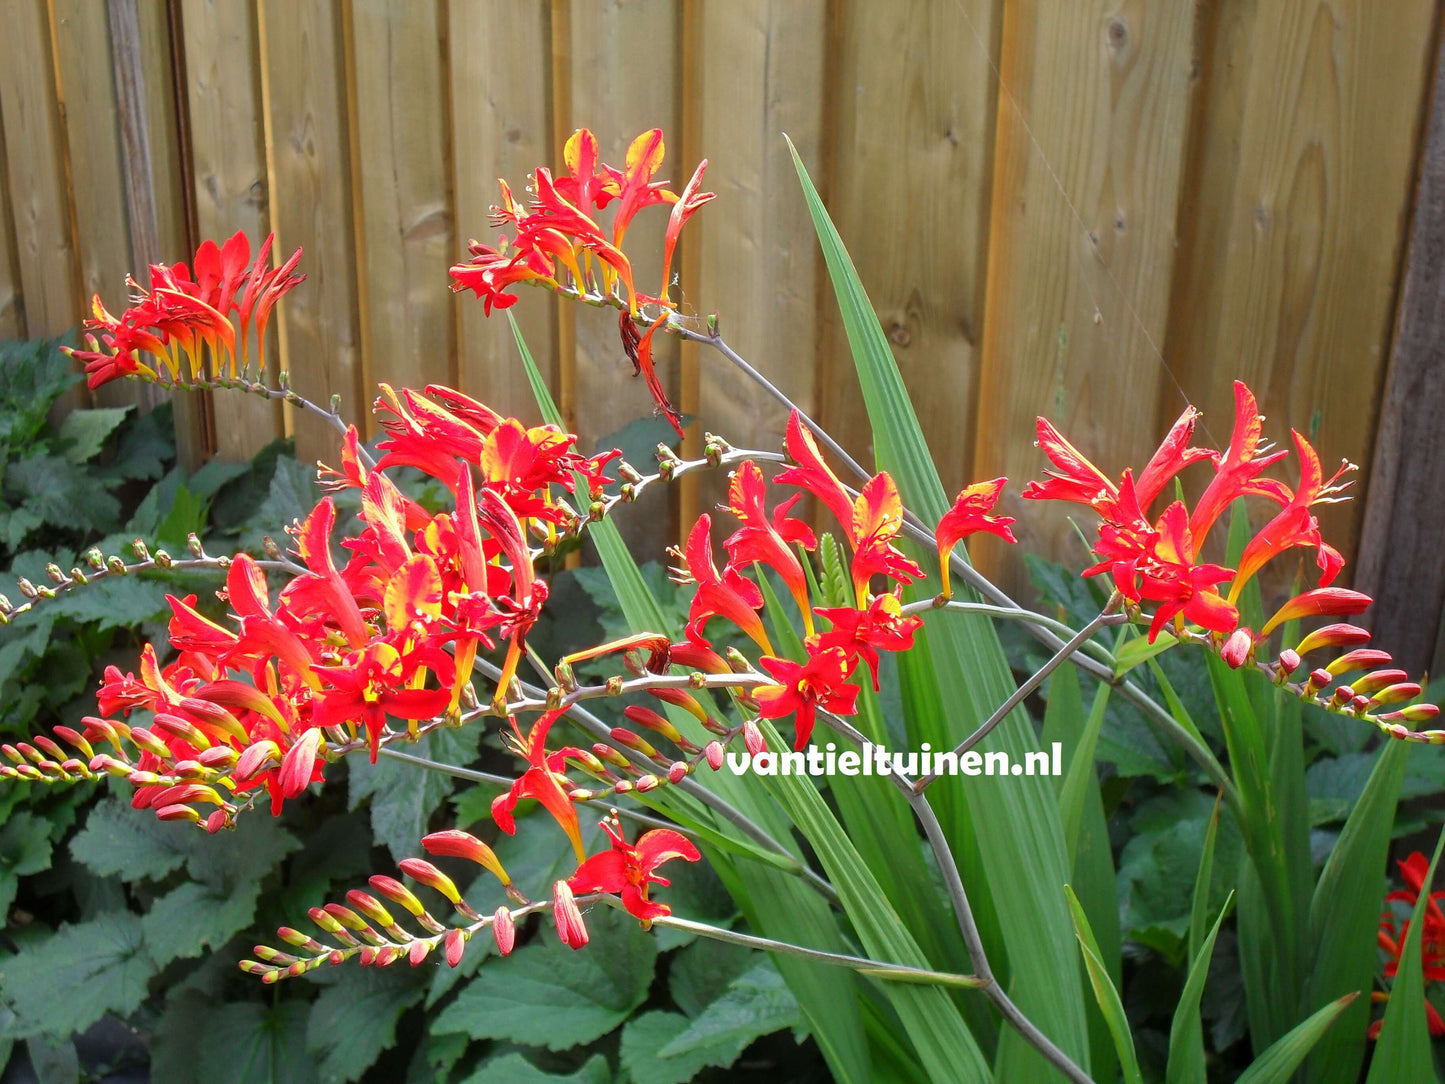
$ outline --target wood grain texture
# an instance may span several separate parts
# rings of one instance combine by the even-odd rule
[[[571,117],[557,117],[557,136],[564,140],[576,127],[589,127],[598,138],[602,160],[620,166],[634,137],[650,128],[661,127],[667,136],[666,158],[657,179],[670,179],[676,192],[686,181],[693,163],[681,163],[681,105],[678,42],[681,30],[680,8],[669,0],[618,0],[609,4],[574,3],[570,12]],[[634,378],[619,339],[616,312],[569,305],[561,311],[561,319],[573,321],[576,339],[576,428],[582,448],[589,452],[632,421],[652,415],[653,403],[641,378]],[[662,559],[674,533],[676,490],[660,486],[618,517],[619,526],[640,561]],[[640,212],[629,227],[624,243],[639,291],[650,294],[660,286],[663,238],[668,210],[655,205]],[[659,334],[654,341],[654,357],[659,377],[675,401],[680,387],[678,343]]]
[[[243,228],[256,248],[270,229],[261,105],[260,76],[255,4],[249,0],[183,0],[182,13],[195,209],[199,238],[222,240]],[[218,457],[231,460],[247,459],[283,433],[281,406],[235,392],[219,396],[214,403],[214,436]],[[267,380],[273,383],[279,367],[277,332],[279,320],[273,319],[268,331]],[[284,312],[295,293],[281,304]]]
[[[53,0],[58,102],[65,130],[83,300],[99,293],[113,312],[123,308],[128,295],[125,279],[133,268],[128,233],[128,217],[115,84],[112,78],[112,52],[106,5],[82,0]],[[122,398],[134,401],[134,388],[128,384],[104,388],[106,401]]]
[[[1244,379],[1259,396],[1269,435],[1280,442],[1293,426],[1314,441],[1326,465],[1345,458],[1368,466],[1373,417],[1377,413],[1410,192],[1436,5],[1430,0],[1400,0],[1385,18],[1376,6],[1352,0],[1273,0],[1221,13],[1207,60],[1208,94],[1203,103],[1183,214],[1193,223],[1179,256],[1166,353],[1187,394],[1202,408],[1215,441],[1227,441],[1232,419],[1231,379]],[[1358,502],[1320,509],[1325,535],[1352,558],[1361,510]]]
[[[825,7],[821,0],[758,0],[742,4],[702,0],[698,11],[700,43],[687,62],[701,68],[697,83],[696,132],[688,141],[710,160],[705,187],[718,196],[692,219],[683,235],[683,256],[696,252],[696,273],[682,277],[682,310],[719,314],[719,328],[735,349],[809,412],[816,407],[814,348],[818,332],[818,249],[783,135],[786,131],[810,166],[818,161],[822,141]],[[697,412],[702,426],[740,447],[780,449],[787,413],[715,351],[694,347],[699,372]],[[726,477],[715,472],[701,477],[697,511],[707,511],[726,496]]]
[[[1445,67],[1437,57],[1434,92],[1419,175],[1402,284],[1367,493],[1355,585],[1377,600],[1367,615],[1378,646],[1393,653],[1399,665],[1413,675],[1425,671],[1435,655],[1440,613],[1445,613],[1445,561],[1441,560],[1440,539],[1445,536],[1445,456],[1439,453],[1440,418],[1445,417]]]
[[[1022,502],[1015,488],[1041,471],[1042,459],[1033,444],[1035,417],[1046,415],[1106,471],[1115,474],[1130,463],[1142,463],[1158,440],[1157,406],[1167,374],[1156,353],[1165,333],[1191,79],[1194,22],[1191,4],[1150,5],[1094,0],[1076,5],[1008,6],[1003,27],[1001,76],[1013,95],[1000,100],[974,476],[982,479],[1006,474],[1013,483],[1008,512],[1019,519],[1020,549],[1080,562],[1084,556],[1064,509],[1051,502]],[[1022,563],[1002,545],[977,547],[979,564],[1013,590],[1023,587]]]
[[[822,192],[894,352],[945,485],[951,490],[961,486],[970,464],[982,313],[995,92],[986,49],[995,36],[999,5],[990,0],[960,0],[964,8],[918,0],[888,5],[849,1],[839,5],[829,52],[830,104],[824,130],[829,141]],[[825,276],[820,281],[819,407],[823,423],[865,464],[871,461],[867,421],[832,289]],[[785,190],[769,196],[801,215],[801,196]]]
[[[361,263],[368,298],[361,315],[366,351],[366,399],[374,397],[377,382],[423,386],[428,383],[455,385],[453,307],[445,273],[455,248],[448,189],[445,71],[440,63],[418,63],[423,56],[440,59],[436,3],[401,0],[355,0],[350,6],[354,55],[356,154],[363,167],[355,171]]]
[[[545,0],[525,0],[499,5],[483,5],[455,0],[447,5],[447,43],[449,60],[452,169],[455,225],[450,253],[453,262],[466,259],[468,239],[487,241],[496,235],[489,222],[488,207],[499,199],[497,178],[506,178],[519,197],[531,169],[552,160],[549,57],[549,9]],[[504,412],[533,420],[538,414],[505,315],[485,316],[483,303],[469,292],[455,295],[460,389]],[[553,389],[557,391],[556,300],[538,291],[523,290],[513,309],[526,342]]]
[[[14,258],[18,268],[24,305],[26,333],[32,337],[57,336],[74,327],[81,314],[80,279],[73,242],[65,172],[65,137],[58,102],[48,17],[44,0],[15,0],[7,6],[5,32],[0,35],[0,109],[3,113],[7,154],[5,163],[14,236]]]
[[[6,160],[3,115],[0,115],[0,339],[25,337],[25,325],[22,296],[20,290],[20,270],[16,253],[14,217],[11,209],[7,171],[3,167]]]
[[[335,394],[343,417],[364,426],[367,404],[363,394],[355,247],[340,7],[323,0],[259,0],[259,19],[271,218],[280,254],[302,247],[306,282],[279,305],[282,361],[297,392],[325,406]],[[337,436],[324,421],[299,410],[292,419],[300,461],[335,460]]]

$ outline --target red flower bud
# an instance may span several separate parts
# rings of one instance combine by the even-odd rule
[[[495,913],[492,928],[497,947],[501,956],[507,956],[512,952],[515,942],[515,924],[510,910],[504,906],[500,906]]]
[[[689,766],[683,762],[679,761],[673,763],[668,770],[668,781],[675,785],[682,782],[689,773]]]
[[[491,849],[480,840],[463,831],[452,829],[429,834],[420,841],[428,854],[466,858],[481,865],[494,874],[504,886],[511,885],[511,879]]]
[[[746,748],[751,755],[755,756],[767,750],[766,742],[762,733],[754,719],[749,719],[744,723],[742,732]]]
[[[1355,670],[1388,665],[1392,660],[1390,653],[1381,650],[1361,648],[1339,656],[1324,668],[1328,673],[1335,676]]]
[[[1366,630],[1350,624],[1341,623],[1325,626],[1310,633],[1295,647],[1296,652],[1302,656],[1321,647],[1353,647],[1368,643],[1372,635]]]
[[[200,815],[193,807],[185,805],[169,805],[156,810],[156,817],[163,821],[189,821],[193,823],[200,823],[201,819]]]
[[[425,860],[417,858],[408,858],[399,863],[400,869],[415,880],[434,889],[447,898],[449,902],[456,904],[460,902],[461,895],[453,881],[439,869]],[[439,853],[429,848],[430,853]]]
[[[724,762],[725,754],[724,748],[720,742],[713,740],[704,747],[704,755],[708,764],[713,771],[720,770]]]
[[[1220,650],[1220,658],[1233,669],[1238,669],[1246,662],[1253,649],[1253,635],[1248,628],[1240,627],[1230,635]]]
[[[553,915],[557,933],[564,944],[573,949],[579,949],[588,943],[589,938],[583,917],[571,889],[565,880],[559,880],[554,884],[553,899]]]
[[[445,946],[445,957],[448,965],[454,968],[458,965],[463,955],[466,945],[466,937],[464,931],[460,929],[451,929],[445,936],[444,942]]]

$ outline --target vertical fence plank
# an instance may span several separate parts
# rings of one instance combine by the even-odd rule
[[[56,336],[74,327],[81,310],[80,279],[73,245],[65,175],[65,137],[57,102],[48,17],[44,0],[19,0],[7,6],[5,32],[0,35],[0,100],[5,130],[10,203],[15,233],[15,253],[25,305],[26,333],[33,337]]]
[[[105,5],[84,0],[53,0],[57,94],[64,123],[76,232],[75,246],[80,264],[83,300],[99,293],[113,312],[124,307],[128,294],[124,279],[132,271],[116,97],[112,74],[110,34]],[[127,383],[103,388],[96,398],[109,405],[136,401],[138,388]],[[80,316],[79,309],[70,316],[72,325]]]
[[[179,104],[176,100],[169,7],[167,0],[137,0],[140,37],[141,67],[145,77],[144,102],[151,162],[151,180],[160,258],[170,262],[185,256],[188,199],[184,189],[185,181],[179,142]]]
[[[1017,484],[1039,473],[1041,460],[1033,444],[1035,415],[1047,415],[1107,471],[1116,472],[1154,447],[1160,382],[1168,379],[1155,351],[1164,338],[1191,78],[1194,25],[1192,5],[1094,2],[1040,9],[1007,6],[1000,69],[1013,98],[1000,101],[975,469],[979,478],[1006,474]],[[1014,501],[1024,548],[1077,560],[1082,556],[1064,511],[1049,504]],[[1022,570],[1000,547],[979,547],[981,564],[1016,589]]]
[[[549,14],[546,0],[520,0],[500,5],[482,5],[456,0],[447,5],[453,193],[456,219],[451,255],[454,260],[466,259],[468,238],[490,243],[495,233],[488,220],[488,207],[499,199],[497,178],[506,178],[519,198],[524,196],[525,175],[538,165],[551,162]],[[485,316],[482,302],[466,292],[456,297],[460,388],[500,411],[528,419],[536,417],[536,408],[504,315]],[[557,391],[555,300],[536,291],[523,290],[514,312],[530,349],[553,389]]]
[[[340,9],[324,0],[259,0],[261,64],[272,222],[282,253],[302,246],[306,284],[288,295],[280,310],[282,357],[297,392],[323,405],[339,394],[341,416],[363,426],[365,410],[358,323],[357,286]],[[335,461],[338,438],[323,420],[298,410],[293,417],[298,459]]]
[[[719,196],[693,219],[683,236],[684,253],[696,249],[696,275],[682,277],[684,311],[717,312],[727,341],[806,410],[814,410],[814,348],[817,332],[817,241],[801,203],[795,172],[782,135],[786,131],[808,163],[817,163],[822,137],[825,13],[823,0],[753,0],[745,4],[705,0],[700,4],[697,51],[686,54],[684,63],[701,67],[695,111],[697,130],[688,140],[710,163],[705,187]],[[741,447],[779,448],[786,412],[716,353],[697,346],[700,425]],[[725,496],[726,479],[716,472],[702,477],[697,511],[706,511]]]
[[[182,18],[197,233],[203,239],[223,240],[243,228],[256,246],[270,229],[261,112],[256,14],[253,0],[183,0]],[[246,459],[283,433],[281,406],[237,392],[222,392],[215,398],[215,440],[218,456],[229,460]],[[273,383],[280,358],[275,346],[278,320],[273,320],[267,336],[272,345],[267,357],[268,380]],[[290,303],[294,293],[279,306],[284,310]]]
[[[558,117],[559,136],[586,126],[597,135],[603,161],[621,164],[633,137],[659,126],[667,135],[666,159],[657,179],[672,179],[675,191],[685,182],[692,163],[681,163],[682,136],[678,49],[681,26],[679,8],[668,0],[622,0],[608,5],[577,3],[570,8],[571,117]],[[576,423],[582,448],[589,451],[633,420],[648,417],[654,407],[641,378],[634,379],[619,338],[616,312],[569,305],[560,318],[574,321],[576,340]],[[673,534],[677,492],[663,486],[618,517],[619,526],[641,560],[660,559]],[[656,205],[639,213],[627,231],[624,246],[631,260],[638,290],[650,294],[660,288],[662,243],[668,211]],[[659,376],[675,400],[680,386],[677,342],[658,334],[654,354]]]
[[[840,5],[830,63],[833,81],[825,138],[832,141],[826,185],[829,206],[890,342],[946,487],[955,488],[963,481],[970,456],[986,251],[994,88],[986,50],[994,35],[997,5],[990,0],[963,0],[965,9],[918,0],[888,6],[850,0]],[[837,309],[825,279],[819,295],[823,329],[818,394],[824,423],[864,461],[871,459],[867,423]]]
[[[367,304],[361,314],[368,357],[365,399],[372,399],[378,381],[421,388],[429,383],[453,384],[453,307],[445,276],[454,248],[447,185],[444,71],[440,61],[436,5],[430,0],[355,0],[351,6],[354,48],[358,199],[356,214],[364,240],[359,271],[366,281]]]
[[[5,168],[6,154],[3,115],[0,115],[0,340],[22,338],[26,334],[22,297],[20,287],[20,270],[17,259],[14,218],[11,208],[9,193],[9,179]]]
[[[1423,453],[1437,443],[1441,418],[1445,413],[1445,71],[1437,45],[1436,72],[1399,303],[1368,488],[1355,584],[1377,600],[1368,615],[1379,646],[1393,652],[1398,665],[1416,675],[1432,663],[1441,614],[1445,614],[1445,563],[1440,560],[1440,538],[1445,535],[1445,455]]]
[[[1290,425],[1314,439],[1326,464],[1344,457],[1367,466],[1415,160],[1415,147],[1436,6],[1431,0],[1405,0],[1390,7],[1389,18],[1361,0],[1277,0],[1239,11],[1221,11],[1206,75],[1209,84],[1184,211],[1193,223],[1180,253],[1167,350],[1186,390],[1204,410],[1216,441],[1227,441],[1233,412],[1229,377],[1240,376],[1258,393],[1271,436],[1284,438]],[[1350,557],[1361,514],[1357,503],[1320,509],[1324,532]]]

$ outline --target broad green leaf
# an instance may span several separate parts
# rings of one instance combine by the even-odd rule
[[[1207,1080],[1200,1005],[1217,935],[1228,912],[1233,898],[1231,894],[1208,933],[1193,954],[1185,984],[1172,1018],[1166,1084],[1206,1084]],[[1201,863],[1200,881],[1205,885],[1204,895],[1207,899],[1208,867],[1212,860],[1215,818],[1211,823],[1211,831],[1206,846],[1206,861]]]
[[[316,1061],[318,1078],[324,1084],[341,1084],[357,1080],[395,1041],[396,1024],[403,1012],[422,998],[426,974],[399,965],[386,968],[344,967],[337,981],[325,988],[311,1007],[307,1026],[306,1051]]]
[[[4,486],[23,500],[23,507],[50,525],[103,535],[117,528],[121,508],[119,501],[109,490],[109,485],[92,472],[77,471],[74,465],[62,457],[41,455],[11,462],[5,469]]]
[[[1357,995],[1349,994],[1326,1005],[1272,1044],[1237,1079],[1236,1084],[1285,1084],[1319,1039]],[[1422,1081],[1434,1078],[1432,1076],[1400,1076],[1384,1078],[1393,1081]],[[1421,1014],[1422,1028],[1424,1016],[1422,1007]],[[1427,1046],[1427,1058],[1425,1065],[1429,1066]]]
[[[58,434],[65,458],[74,465],[86,463],[100,452],[106,441],[133,408],[128,406],[119,408],[76,409],[67,414],[60,426]]]
[[[313,1084],[317,1079],[315,1066],[306,1049],[306,1030],[310,1004],[298,999],[280,1000],[273,1005],[259,1001],[230,1002],[216,1006],[184,994],[170,999],[151,1044],[151,1078],[174,1084]]]
[[[1309,943],[1315,957],[1305,992],[1304,1005],[1316,1004],[1350,993],[1369,995],[1378,966],[1377,932],[1386,883],[1385,874],[1397,802],[1411,746],[1387,739],[1375,758],[1374,768],[1324,866],[1310,906]],[[1362,996],[1345,1010],[1338,1026],[1326,1033],[1309,1057],[1308,1074],[1311,1080],[1347,1084],[1357,1081],[1367,1042],[1366,1033],[1370,1017],[1369,996]]]
[[[34,1036],[27,1041],[26,1046],[31,1068],[39,1084],[79,1084],[81,1078],[78,1054],[73,1040],[64,1037]]]
[[[762,935],[836,951],[847,951],[829,906],[797,878],[771,868],[732,867],[725,856],[709,846],[706,856],[732,892],[753,928]],[[796,996],[836,1079],[862,1084],[873,1079],[859,1008],[858,978],[785,956],[776,961]],[[614,524],[607,520],[589,526],[589,531],[632,631],[663,631],[674,637],[681,632],[663,613]],[[717,772],[709,782],[727,800],[779,838],[790,836],[788,823],[751,782]],[[516,324],[511,320],[514,339],[543,418],[553,424],[564,424]],[[672,710],[669,717],[687,733],[699,733],[692,719]]]
[[[975,835],[984,876],[995,899],[1009,903],[996,909],[1004,944],[988,946],[1001,961],[1006,946],[1010,992],[1019,1008],[1086,1070],[1088,1065],[1087,1019],[1073,951],[1069,919],[1059,890],[1070,874],[1053,786],[1043,777],[1017,777],[1004,781],[978,781],[966,791],[958,780],[942,780],[930,794],[949,839]],[[795,148],[789,146],[831,278],[870,419],[878,466],[894,475],[905,505],[926,523],[936,523],[950,506],[889,345],[856,271]],[[910,739],[950,749],[1016,688],[991,622],[971,615],[936,615],[915,639],[928,645],[945,714],[924,716],[906,712]],[[1007,751],[1011,762],[1020,762],[1038,740],[1025,710],[1019,707],[984,741],[982,749]],[[1046,1072],[1043,1059],[1010,1030],[1005,1030],[1000,1071],[1015,1078]],[[937,589],[937,575],[912,590],[917,598]],[[1018,861],[1021,848],[1031,860]]]
[[[751,1041],[745,1034],[722,1035],[712,1040],[702,1039],[678,1054],[664,1053],[670,1044],[689,1033],[691,1021],[682,1014],[665,1011],[649,1011],[629,1020],[623,1029],[620,1047],[620,1063],[631,1079],[639,1084],[684,1084],[709,1067],[728,1069]],[[798,1019],[798,1008],[793,1001],[793,1020]]]
[[[1409,929],[1402,947],[1398,971],[1392,983],[1381,1031],[1371,1060],[1367,1084],[1389,1084],[1396,1081],[1424,1081],[1436,1079],[1425,1002],[1422,954],[1422,934],[1426,909],[1430,902],[1430,892],[1445,843],[1445,830],[1442,830],[1410,920]]]
[[[700,1050],[714,1048],[725,1042],[741,1041],[744,1047],[757,1037],[800,1025],[801,1018],[797,1001],[770,959],[759,960],[746,972],[732,982],[722,996],[710,1004],[690,1022],[690,1026],[657,1051],[660,1057],[677,1057]]]
[[[653,937],[641,930],[635,919],[604,908],[594,908],[585,918],[592,941],[579,952],[565,947],[550,928],[543,926],[538,939],[507,957],[490,960],[431,1025],[434,1032],[460,1031],[476,1039],[500,1039],[559,1051],[597,1039],[625,1021],[646,998],[653,976],[656,947]]]
[[[52,848],[49,823],[28,811],[21,811],[10,816],[0,827],[0,915],[8,915],[10,906],[14,899],[19,878],[50,868]]]
[[[158,966],[163,966],[172,960],[197,956],[207,949],[218,949],[233,935],[249,926],[254,916],[260,885],[255,881],[218,892],[198,882],[186,882],[156,900],[141,921],[147,949]]]
[[[569,1074],[551,1073],[538,1068],[520,1054],[510,1053],[486,1061],[462,1084],[609,1084],[612,1078],[606,1057],[601,1054],[594,1055],[577,1071]]]
[[[750,969],[762,956],[755,951],[709,938],[698,938],[671,957],[668,970],[669,992],[674,1003],[689,1017],[695,1017],[725,993],[731,983]]]
[[[123,874],[130,880],[159,879],[184,865],[190,850],[187,845],[196,833],[192,826],[161,821],[145,812],[134,810],[117,799],[112,798],[101,802],[90,810],[84,828],[71,840],[70,851],[73,858],[96,874],[103,876]]]
[[[416,855],[430,818],[453,788],[455,777],[400,760],[380,757],[374,765],[357,756],[348,762],[349,780],[348,807],[354,810],[369,797],[373,830],[377,840],[387,846],[396,860]],[[446,764],[465,765],[475,758],[480,732],[476,727],[457,730],[443,728],[430,732],[413,745],[397,746],[400,751]]]
[[[1096,999],[1114,1040],[1116,1052],[1122,1069],[1125,1084],[1142,1084],[1143,1080],[1123,1004],[1099,953],[1098,945],[1083,909],[1072,889],[1066,885],[1065,893],[1086,968]]]
[[[102,631],[114,628],[133,629],[170,613],[166,598],[167,593],[176,592],[174,586],[161,580],[137,575],[108,578],[66,592],[48,605],[57,613],[79,622],[92,622]]]
[[[19,1017],[15,1037],[42,1033],[64,1035],[85,1030],[107,1012],[126,1014],[138,1007],[146,994],[146,984],[157,968],[145,947],[139,915],[124,912],[107,914],[90,922],[62,926],[52,937],[25,947],[15,956],[0,962],[0,989]]]

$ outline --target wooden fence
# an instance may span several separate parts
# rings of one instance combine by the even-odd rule
[[[790,134],[820,186],[893,346],[947,485],[1003,473],[1018,481],[1039,472],[1031,419],[1046,412],[1109,471],[1140,462],[1187,399],[1203,407],[1208,437],[1228,441],[1234,376],[1258,390],[1276,436],[1292,425],[1369,471],[1390,348],[1437,36],[1437,0],[1390,0],[1388,15],[1362,0],[115,0],[0,0],[0,101],[5,167],[0,174],[0,335],[55,335],[77,324],[93,291],[120,305],[126,271],[157,257],[183,258],[200,238],[276,230],[283,251],[304,245],[307,282],[282,308],[279,360],[302,391],[340,394],[344,412],[360,417],[376,383],[448,382],[503,409],[532,413],[506,326],[447,290],[446,268],[487,225],[497,176],[517,184],[579,125],[592,127],[611,156],[647,126],[669,132],[667,174],[680,182],[704,154],[716,199],[694,222],[684,243],[683,284],[690,306],[719,314],[728,341],[863,455],[866,426],[838,318],[781,134]],[[526,296],[514,312],[586,448],[648,409],[605,314]],[[660,365],[686,409],[737,444],[776,442],[783,413],[710,353],[669,345]],[[294,425],[302,455],[331,455],[325,434],[263,402],[190,402],[178,412],[193,450],[243,456]],[[684,515],[718,495],[709,488],[663,497],[632,518],[633,537],[659,547]],[[1078,559],[1083,555],[1061,515],[1017,507],[1029,545]],[[1326,512],[1327,529],[1353,550],[1364,502]],[[979,559],[1016,584],[1002,554],[981,546]]]

